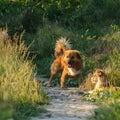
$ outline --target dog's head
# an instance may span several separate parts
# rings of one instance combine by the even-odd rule
[[[80,62],[81,58],[79,51],[75,50],[68,50],[64,52],[64,61],[68,68],[73,68],[76,64]]]
[[[106,76],[103,70],[99,69],[97,69],[97,71],[96,69],[94,73],[93,71],[93,74],[91,78],[91,82],[93,83],[97,83],[99,79],[101,82],[105,82],[103,81],[107,78],[105,78]]]

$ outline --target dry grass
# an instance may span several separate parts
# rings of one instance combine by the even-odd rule
[[[44,104],[48,103],[49,102],[46,94],[43,89],[41,84],[37,82],[36,77],[35,79],[34,73],[36,70],[36,69],[35,65],[32,64],[32,60],[28,60],[29,53],[28,50],[28,46],[27,48],[22,40],[22,38],[21,36],[19,37],[14,37],[13,40],[7,39],[4,43],[1,39],[0,42],[0,98],[4,101],[11,101],[12,105],[13,103],[14,108],[18,108],[27,104],[28,104],[31,106],[33,106],[37,104],[37,103]],[[10,42],[13,41],[15,42]]]

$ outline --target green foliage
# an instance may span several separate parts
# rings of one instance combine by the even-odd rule
[[[62,1],[60,0],[50,0],[43,3],[42,4],[43,8],[45,12],[46,17],[49,18],[50,21],[57,21],[63,25],[68,26],[74,26],[76,27],[84,25],[82,24],[87,24],[87,25],[94,22],[101,22],[101,20],[112,19],[119,19],[119,15],[120,11],[119,9],[120,1],[114,0],[116,1],[111,0],[103,1],[105,0],[100,1],[92,0],[73,0],[75,1],[69,0]],[[113,14],[113,16],[110,15]],[[117,14],[114,14],[115,13]]]
[[[117,99],[112,98],[111,102],[106,103],[108,104],[104,103],[102,104],[99,109],[96,109],[93,116],[89,119],[91,120],[119,120],[120,118],[120,113],[119,115],[120,111],[120,103],[119,99],[115,100]]]
[[[21,32],[19,31],[24,30],[21,28],[23,28],[21,23],[22,15],[23,17],[24,5],[23,7],[22,2],[17,2],[19,1],[14,2],[7,0],[3,0],[5,1],[0,1],[0,19],[1,17],[0,21],[0,25],[1,27],[5,27],[7,24],[8,28],[13,28],[9,30],[12,30],[8,32],[13,33],[15,33],[17,31]]]
[[[102,46],[103,54],[104,54],[108,55],[108,59],[107,59],[106,63],[109,69],[108,72],[109,70],[108,75],[108,79],[115,85],[119,86],[120,80],[119,76],[120,74],[120,46],[119,48],[120,44],[120,34],[119,30],[115,31],[114,31],[110,33],[109,33],[106,35],[101,39],[105,45],[106,47],[103,48]]]
[[[95,90],[89,91],[89,93],[84,94],[83,98],[82,99],[83,101],[87,101],[94,102],[98,103],[98,106],[100,102],[101,104],[105,102],[106,103],[110,103],[115,99],[119,99],[120,93],[119,89],[117,88],[119,90],[115,90],[117,89],[112,86],[110,86],[110,88],[108,90],[103,88],[104,89],[101,88],[100,90],[96,90],[95,92]]]
[[[3,0],[5,1],[0,1],[0,18],[1,16],[0,22],[0,26],[4,27],[5,26],[7,25],[9,29],[10,34],[12,34],[12,36],[15,32],[19,32],[19,33],[23,31],[24,30],[28,32],[35,32],[38,26],[38,25],[42,24],[41,22],[43,18],[42,15],[43,17],[43,10],[41,8],[41,2],[39,5],[38,1],[26,0],[18,1],[20,0],[9,1],[11,0]]]
[[[104,100],[108,99],[110,97],[110,93],[104,90],[99,90],[101,91],[91,91],[93,92],[89,94],[85,94],[83,98],[81,99],[85,101],[96,102],[102,102]]]
[[[39,68],[37,70],[38,74],[42,74],[40,75],[44,77],[49,77],[50,73],[50,67],[53,61],[53,57],[48,57],[50,58],[46,57],[42,58],[38,55],[34,61],[37,65]]]
[[[66,36],[64,37],[69,38],[75,35],[73,33],[68,31],[69,30],[66,30],[63,28],[53,24],[49,23],[43,26],[43,27],[38,29],[34,39],[33,43],[31,47],[31,50],[37,53],[42,57],[44,58],[46,55],[47,57],[51,55],[49,54],[54,54],[54,49],[57,38],[58,39],[62,36]]]
[[[119,90],[117,91],[114,90],[114,86],[113,88],[112,85],[109,91],[102,90],[102,89],[99,91],[93,91],[92,93],[84,95],[83,100],[92,102],[96,102],[96,103],[98,106],[98,108],[94,110],[94,114],[90,117],[90,120],[114,120],[112,119],[119,120],[120,118],[119,114],[120,110],[120,99],[119,101],[120,92]]]
[[[115,85],[120,86],[120,52],[118,49],[117,51],[113,51],[112,56],[111,54],[109,61],[110,59],[109,65],[111,70],[108,74],[108,77],[111,82]]]
[[[35,116],[39,114],[39,115],[43,113],[48,112],[46,110],[39,105],[38,104],[34,105],[28,104],[24,104],[20,105],[14,106],[15,108],[14,109],[16,110],[14,114],[11,116],[16,120],[29,120],[31,116]]]
[[[11,118],[12,118],[13,113],[14,111],[12,105],[10,105],[7,101],[3,101],[0,97],[0,118],[1,120],[5,120]]]
[[[95,115],[92,119],[91,117],[91,120],[119,120],[120,118],[119,111],[120,113],[120,103],[119,102],[115,102],[115,103],[108,105],[107,105],[100,107],[101,108],[95,111]]]
[[[53,21],[67,27],[72,28],[77,27],[75,28],[88,27],[92,27],[94,23],[100,23],[104,22],[109,19],[108,25],[109,24],[119,24],[119,18],[120,10],[119,8],[120,4],[120,0],[109,0],[103,1],[105,0],[100,1],[92,0],[63,0],[65,1],[57,0],[45,0],[47,1],[41,0],[42,1],[37,0],[33,1],[34,0],[20,0],[22,1],[16,0],[12,1],[8,0],[3,0],[1,1],[0,2],[0,18],[1,16],[0,22],[0,26],[4,27],[7,24],[10,31],[8,31],[12,34],[16,32],[20,32],[24,30],[28,32],[36,32],[37,28],[40,26],[44,25],[44,24],[47,18],[49,21]]]

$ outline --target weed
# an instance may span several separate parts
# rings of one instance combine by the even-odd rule
[[[96,109],[94,112],[94,115],[92,116],[90,120],[119,120],[120,118],[120,114],[119,116],[120,110],[120,102],[118,98],[120,98],[118,97],[116,98],[118,99],[114,98],[114,94],[110,99],[107,99],[109,100],[105,102],[98,108],[100,109]],[[117,97],[118,95],[119,96],[120,92],[117,92]]]

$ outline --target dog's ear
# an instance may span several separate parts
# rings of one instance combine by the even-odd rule
[[[98,74],[100,77],[104,75],[104,72],[102,70],[98,72]]]
[[[76,55],[78,59],[81,59],[80,53],[78,52],[76,52]]]

